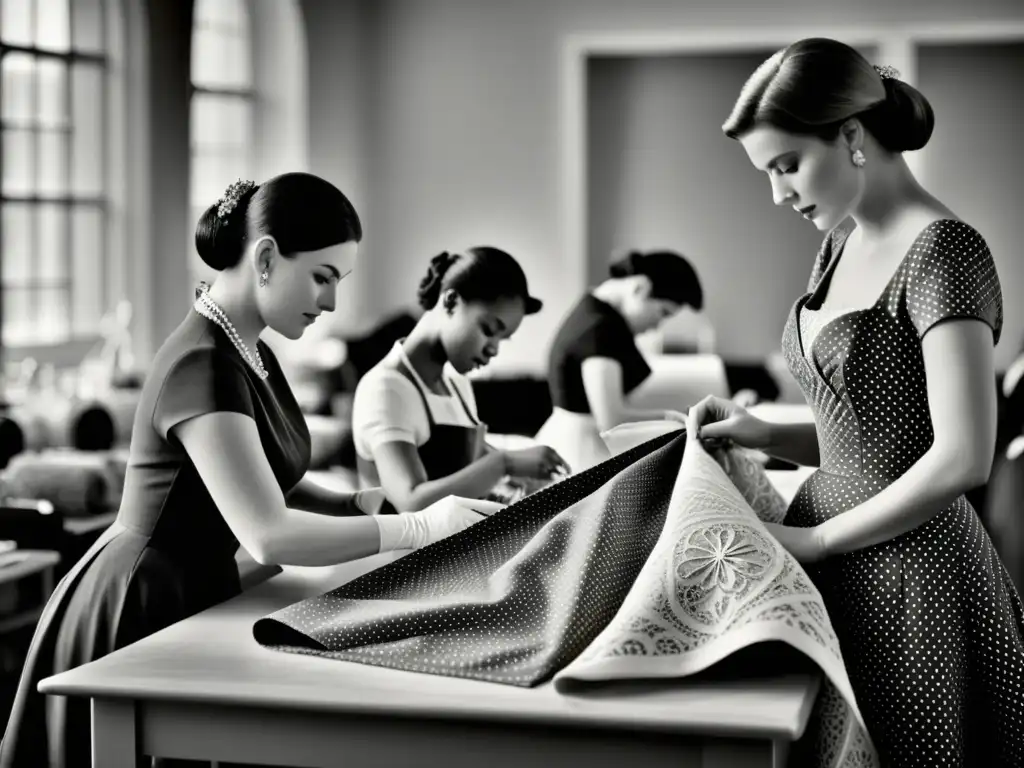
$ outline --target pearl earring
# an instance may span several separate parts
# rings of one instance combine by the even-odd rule
[[[861,149],[857,149],[852,153],[851,158],[854,165],[858,167],[863,167],[866,163],[866,157]]]
[[[260,274],[259,283],[260,287],[264,287],[268,284],[269,275],[267,270],[265,270]]]

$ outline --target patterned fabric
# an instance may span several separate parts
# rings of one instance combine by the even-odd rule
[[[834,631],[818,591],[794,559],[777,544],[761,523],[781,521],[787,508],[756,460],[737,448],[709,455],[698,445],[688,447],[676,424],[657,422],[652,437],[641,429],[617,429],[618,455],[588,471],[539,492],[456,535],[407,556],[328,593],[298,603],[259,621],[253,629],[257,641],[276,649],[420,672],[532,686],[554,675],[555,690],[568,691],[574,683],[636,677],[682,677],[705,670],[744,649],[775,640],[809,657],[826,675],[818,735],[808,751],[821,757],[821,766],[878,765],[861,722]]]
[[[827,560],[806,569],[824,597],[867,728],[886,766],[1024,766],[1024,605],[974,510],[962,495],[925,524],[891,541]],[[1002,298],[994,261],[981,235],[962,221],[941,220],[921,232],[872,307],[844,313],[823,325],[813,340],[802,336],[802,310],[820,308],[849,232],[837,229],[822,244],[806,294],[795,303],[784,330],[782,351],[814,412],[820,449],[820,467],[797,492],[785,521],[787,525],[811,527],[873,498],[918,461],[933,442],[921,338],[934,324],[950,318],[975,318],[989,325],[997,342],[1002,328]]]
[[[253,630],[258,641],[274,648],[402,669],[530,686],[554,676],[557,688],[575,680],[688,675],[771,640],[786,643],[814,661],[827,676],[806,733],[793,752],[794,764],[828,766],[1024,766],[1024,605],[971,507],[962,496],[927,523],[897,539],[801,569],[758,521],[778,521],[783,506],[765,485],[760,467],[740,452],[714,455],[686,448],[684,436],[669,432],[617,451],[608,461],[532,495],[473,527],[323,595],[305,600],[259,621]],[[993,261],[980,235],[962,222],[940,221],[923,230],[872,308],[843,314],[823,325],[813,343],[801,341],[799,315],[803,306],[819,307],[845,237],[840,231],[825,240],[807,293],[796,303],[784,330],[783,347],[789,365],[815,412],[822,466],[807,480],[784,515],[787,525],[811,526],[844,512],[883,490],[921,457],[933,440],[920,338],[935,324],[951,317],[974,317],[990,325],[997,341],[1002,327],[1002,299]]]

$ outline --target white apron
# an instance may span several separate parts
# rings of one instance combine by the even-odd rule
[[[552,414],[538,432],[534,439],[539,443],[553,448],[568,464],[573,475],[598,464],[610,458],[611,454],[601,437],[597,424],[592,415],[571,412],[555,406]]]

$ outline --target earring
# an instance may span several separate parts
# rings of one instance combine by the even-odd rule
[[[260,287],[264,287],[268,284],[269,275],[267,270],[263,270],[260,275],[259,282]]]
[[[866,163],[866,157],[861,149],[857,149],[852,153],[851,158],[854,165],[858,167],[863,167]]]

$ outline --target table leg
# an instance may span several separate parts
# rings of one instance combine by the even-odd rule
[[[782,739],[776,739],[773,743],[773,768],[786,768],[788,761],[790,746],[790,741]]]
[[[136,707],[134,701],[121,699],[92,698],[92,765],[106,768],[136,768],[140,764],[136,728]]]

